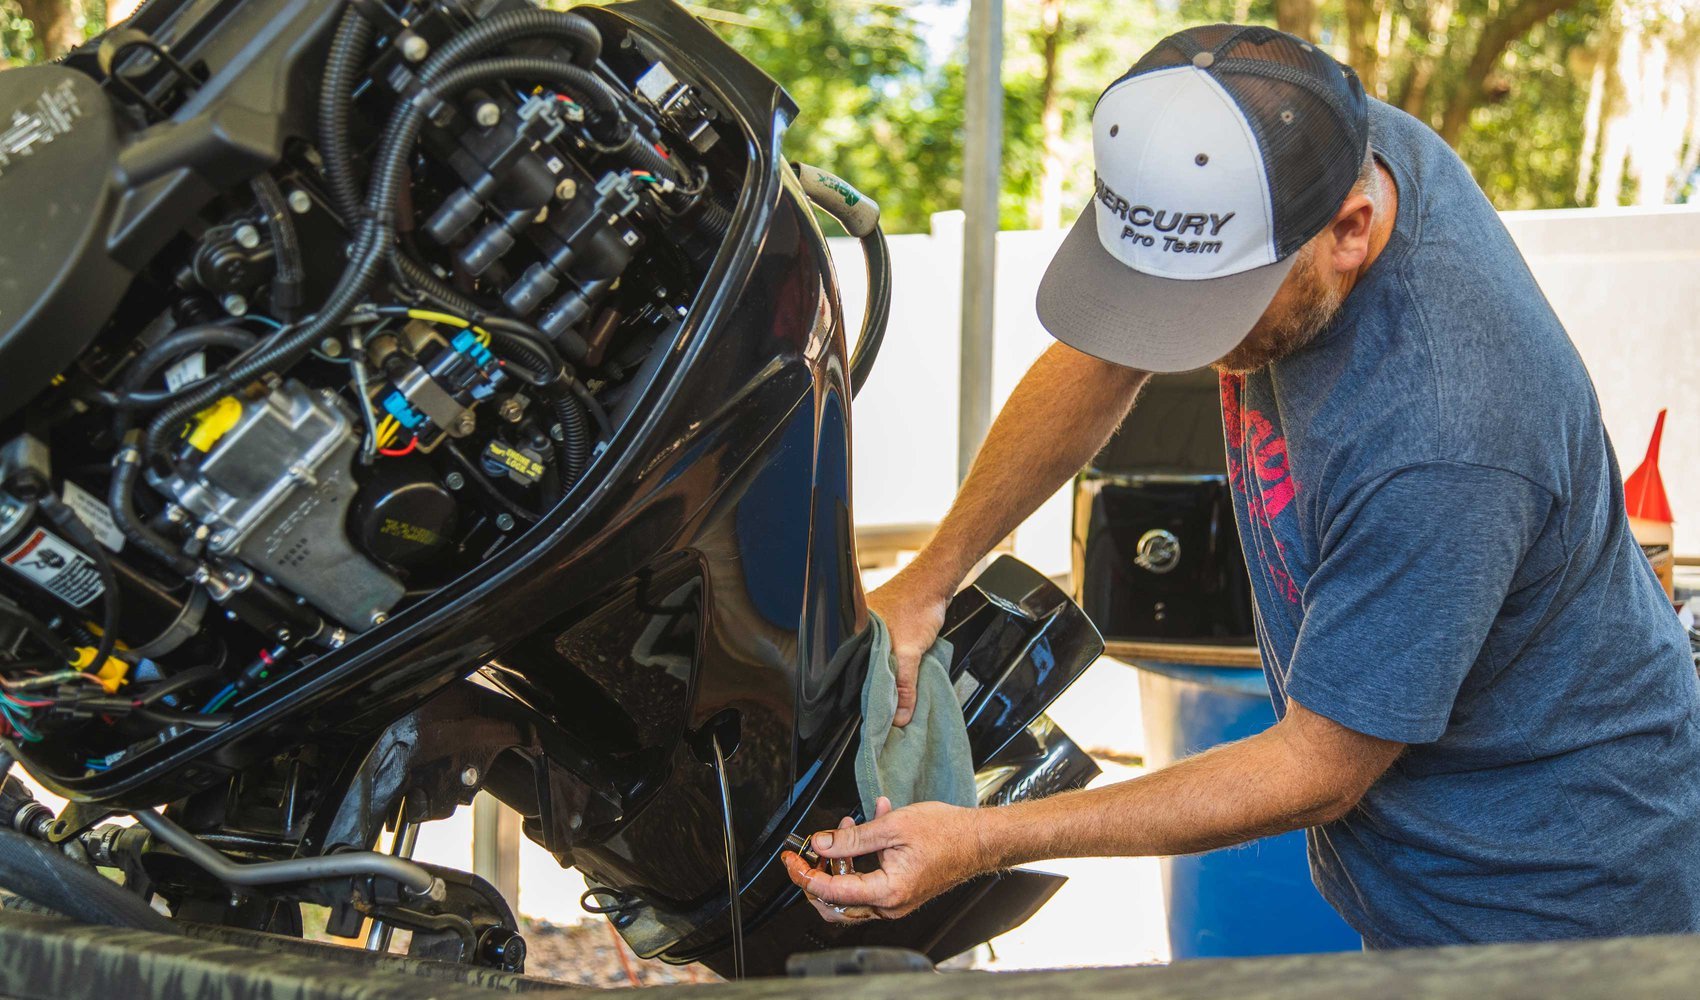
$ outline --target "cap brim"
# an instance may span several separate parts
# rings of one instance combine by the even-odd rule
[[[1065,238],[1041,280],[1036,302],[1039,321],[1055,338],[1085,353],[1119,365],[1157,373],[1191,371],[1217,361],[1239,345],[1265,311],[1299,255],[1293,254],[1275,263],[1224,277],[1190,280],[1149,276],[1128,267],[1105,250],[1098,237],[1094,209],[1090,203]]]

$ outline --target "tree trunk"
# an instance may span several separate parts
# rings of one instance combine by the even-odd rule
[[[1448,32],[1454,8],[1454,0],[1435,0],[1419,8],[1413,19],[1413,24],[1423,39],[1423,46],[1404,79],[1393,103],[1417,118],[1428,122],[1428,100],[1439,58],[1444,49],[1443,39]]]
[[[1347,62],[1357,73],[1366,92],[1371,95],[1379,93],[1381,10],[1380,0],[1344,0],[1347,42]]]
[[[1034,228],[1055,229],[1061,224],[1063,183],[1066,172],[1063,153],[1063,114],[1058,92],[1059,62],[1064,39],[1064,0],[1041,0],[1040,7],[1042,42],[1041,49],[1043,68],[1040,88],[1041,158],[1040,196],[1035,210],[1031,211],[1029,221]]]
[[[1438,131],[1444,140],[1455,146],[1473,111],[1484,97],[1487,79],[1498,65],[1506,50],[1534,27],[1553,15],[1576,5],[1580,0],[1521,0],[1485,25],[1462,76],[1450,93]]]
[[[17,0],[17,5],[21,14],[32,23],[37,41],[46,59],[56,59],[80,43],[84,40],[76,18],[77,10],[71,0]]]
[[[1626,162],[1633,129],[1630,112],[1639,96],[1640,75],[1639,56],[1642,42],[1639,27],[1631,22],[1619,35],[1617,49],[1606,56],[1615,62],[1608,76],[1600,141],[1602,150],[1594,199],[1595,206],[1618,206],[1621,201]]]
[[[1318,8],[1316,0],[1275,0],[1275,7],[1277,27],[1281,30],[1314,42],[1319,38]]]
[[[1575,200],[1578,205],[1586,204],[1592,182],[1598,151],[1608,77],[1607,67],[1615,51],[1615,36],[1607,32],[1601,42],[1590,77],[1588,101],[1585,112],[1583,141],[1579,155]]]

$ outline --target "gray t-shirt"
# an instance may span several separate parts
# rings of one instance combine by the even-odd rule
[[[1402,112],[1371,102],[1371,145],[1398,183],[1399,208],[1391,241],[1347,298],[1337,318],[1310,346],[1254,375],[1221,379],[1230,476],[1258,613],[1259,640],[1278,713],[1289,699],[1361,733],[1411,745],[1350,814],[1308,834],[1316,885],[1372,947],[1700,931],[1700,693],[1685,634],[1628,529],[1620,476],[1587,371],[1504,228],[1458,158],[1428,128]]]

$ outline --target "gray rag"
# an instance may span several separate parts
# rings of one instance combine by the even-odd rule
[[[916,704],[911,720],[905,728],[893,725],[897,706],[896,669],[889,630],[879,615],[870,613],[872,637],[869,665],[862,694],[862,734],[854,769],[865,818],[873,818],[877,798],[884,795],[895,808],[921,801],[939,801],[966,807],[977,805],[976,786],[965,720],[948,672],[953,652],[950,642],[941,638],[923,655],[916,680]]]

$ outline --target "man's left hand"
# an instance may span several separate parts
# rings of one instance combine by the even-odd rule
[[[837,923],[906,916],[929,899],[993,866],[981,841],[977,810],[928,801],[893,810],[888,799],[880,798],[874,819],[858,826],[847,818],[837,830],[814,834],[810,846],[825,859],[846,859],[877,853],[880,868],[873,872],[835,875],[813,868],[795,852],[783,852],[782,860],[792,881],[804,889],[824,919]]]

